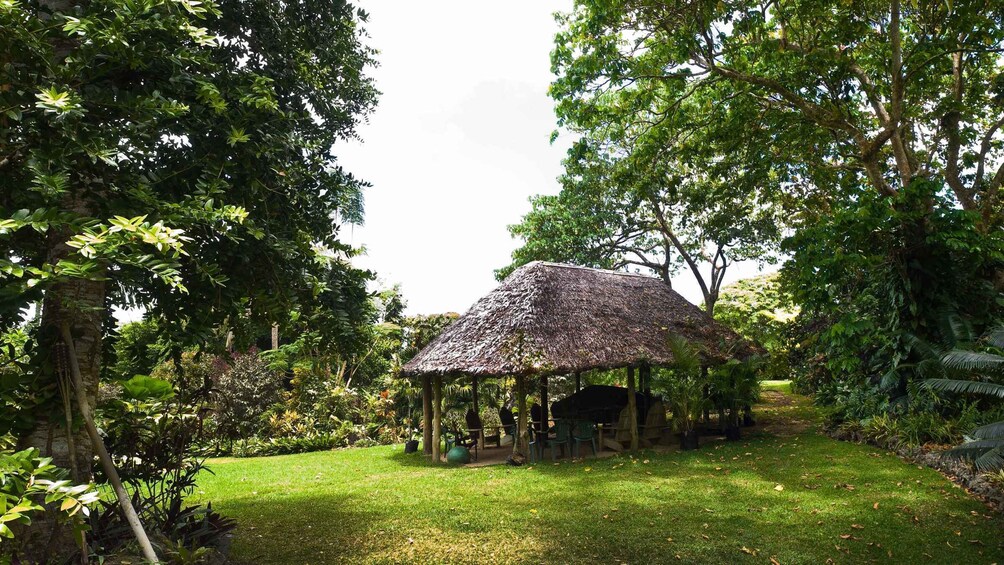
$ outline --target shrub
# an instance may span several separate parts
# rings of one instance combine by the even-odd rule
[[[197,476],[206,469],[198,455],[197,442],[202,436],[202,417],[209,396],[203,388],[192,394],[177,388],[164,388],[165,381],[145,377],[131,380],[130,386],[125,386],[121,397],[109,399],[98,408],[98,424],[105,434],[106,445],[132,498],[132,503],[152,538],[161,540],[162,544],[196,554],[203,547],[217,547],[235,524],[213,511],[211,506],[185,505],[185,498],[195,490]],[[102,502],[99,510],[91,515],[90,524],[93,532],[90,549],[95,556],[110,556],[127,549],[131,543],[132,535],[120,506],[113,502]]]
[[[253,352],[236,355],[227,370],[221,374],[214,388],[213,400],[215,405],[214,415],[216,435],[232,440],[254,436],[265,430],[267,424],[262,417],[274,405],[282,400],[282,375],[269,369],[267,365]]]
[[[34,542],[32,530],[25,529],[32,523],[32,518],[47,512],[59,522],[70,524],[73,533],[79,542],[86,528],[85,518],[90,514],[90,508],[96,505],[100,495],[94,484],[72,485],[66,478],[68,472],[53,465],[50,458],[40,457],[38,450],[33,448],[15,452],[9,448],[12,442],[4,438],[0,443],[0,539],[4,540],[0,547],[0,562],[18,562],[17,555],[21,549]]]

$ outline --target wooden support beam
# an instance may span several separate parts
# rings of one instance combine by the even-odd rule
[[[472,403],[474,412],[480,417],[479,394],[478,388],[479,380],[476,375],[472,377]],[[478,441],[478,447],[484,449],[484,431],[483,429],[477,433],[479,434]]]
[[[581,375],[578,371],[575,374],[575,391],[578,392],[581,390]]]
[[[517,375],[516,380],[516,389],[518,417],[517,418],[517,436],[514,442],[514,453],[519,453],[525,456],[529,455],[529,449],[527,435],[527,411],[525,377],[522,375]]]
[[[640,389],[648,396],[651,392],[651,366],[647,364],[643,364],[639,369],[639,373]]]
[[[549,414],[548,383],[548,376],[540,376],[540,383],[541,415],[541,420],[539,430],[542,434],[546,434],[548,429]]]
[[[708,383],[708,367],[703,365],[701,369],[702,373],[702,378],[705,383],[703,390],[703,397],[705,401],[705,407],[703,413],[703,420],[706,425],[710,422],[710,410],[708,401],[710,397],[710,386]]]
[[[432,422],[433,418],[432,397],[432,377],[427,375],[422,377],[423,418],[423,452],[428,455],[433,454],[433,438],[433,426]]]
[[[630,450],[637,451],[639,444],[638,415],[637,404],[635,394],[636,390],[635,383],[635,374],[634,367],[628,366],[627,371],[628,397],[629,425],[630,437]]]
[[[442,432],[441,428],[442,416],[442,376],[437,374],[434,378],[433,389],[433,439],[432,460],[438,464],[441,460],[441,446]]]

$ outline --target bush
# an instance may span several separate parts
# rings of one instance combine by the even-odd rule
[[[17,555],[26,547],[38,541],[33,539],[33,531],[26,528],[32,523],[32,518],[47,512],[59,522],[69,524],[78,543],[86,529],[85,519],[90,513],[90,508],[97,504],[100,495],[94,484],[72,485],[66,478],[68,472],[53,465],[50,458],[40,458],[38,449],[33,448],[15,452],[9,448],[12,442],[0,437],[0,538],[3,542],[0,546],[0,562],[18,562]],[[43,536],[49,539],[49,531]]]
[[[231,454],[235,457],[252,457],[282,455],[329,450],[334,448],[347,446],[351,425],[349,429],[336,433],[311,435],[296,437],[262,438],[254,437],[234,442]]]
[[[250,437],[265,431],[267,423],[263,417],[271,407],[282,400],[282,375],[272,370],[253,352],[235,355],[228,369],[220,375],[215,387],[213,397],[215,407],[214,414],[215,432],[218,437],[233,440]]]
[[[164,387],[165,381],[145,377],[131,380],[123,389],[122,396],[105,401],[98,409],[98,424],[105,434],[105,443],[132,498],[132,503],[151,537],[178,552],[198,553],[202,548],[217,548],[235,523],[222,517],[209,506],[185,505],[185,498],[195,490],[197,477],[206,470],[198,454],[197,443],[202,436],[202,418],[208,398],[207,390],[200,388],[189,394],[178,388]],[[119,503],[103,500],[101,509],[91,515],[91,553],[99,558],[127,551],[132,543],[132,535]]]

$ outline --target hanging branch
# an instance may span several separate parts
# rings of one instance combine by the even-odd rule
[[[111,483],[128,522],[147,561],[153,564],[159,564],[160,562],[122,484],[117,471],[98,432],[92,416],[68,323],[64,322],[60,327],[62,338],[67,349],[69,363],[78,405],[93,447],[98,456],[106,475]]]

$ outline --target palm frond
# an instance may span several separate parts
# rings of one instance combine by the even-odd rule
[[[966,371],[1000,371],[1004,370],[1004,356],[981,352],[961,350],[953,350],[942,356],[942,362],[948,367],[952,369]]]
[[[1004,439],[1004,420],[979,427],[973,430],[970,435],[976,439]]]
[[[986,338],[990,345],[999,349],[1004,349],[1004,326],[1000,326],[990,330]]]
[[[1004,399],[1004,385],[988,382],[938,378],[923,380],[922,387],[927,388],[956,393],[968,393],[999,397]]]
[[[916,354],[920,358],[925,360],[930,359],[939,359],[942,352],[926,341],[912,334],[907,334],[905,337],[905,341],[911,352]]]
[[[681,336],[673,335],[668,338],[668,343],[673,356],[674,361],[671,367],[679,372],[688,375],[696,375],[700,370],[700,359],[696,350],[686,339]]]
[[[992,449],[983,454],[974,461],[974,464],[979,471],[984,472],[995,471],[1004,468],[1004,448],[998,447],[999,448]]]
[[[886,374],[882,375],[882,380],[878,383],[884,390],[888,390],[891,388],[895,388],[900,382],[900,372],[897,367],[892,367]]]
[[[915,369],[918,376],[925,379],[938,377],[944,375],[944,366],[938,358],[926,358],[916,364]]]
[[[968,441],[945,452],[949,454],[965,457],[970,457],[974,455],[990,449],[994,449],[1004,447],[1004,439],[994,439],[992,440],[980,440]]]
[[[974,341],[976,337],[972,324],[967,320],[957,314],[952,314],[946,317],[951,334],[954,339],[955,343],[970,343]]]

